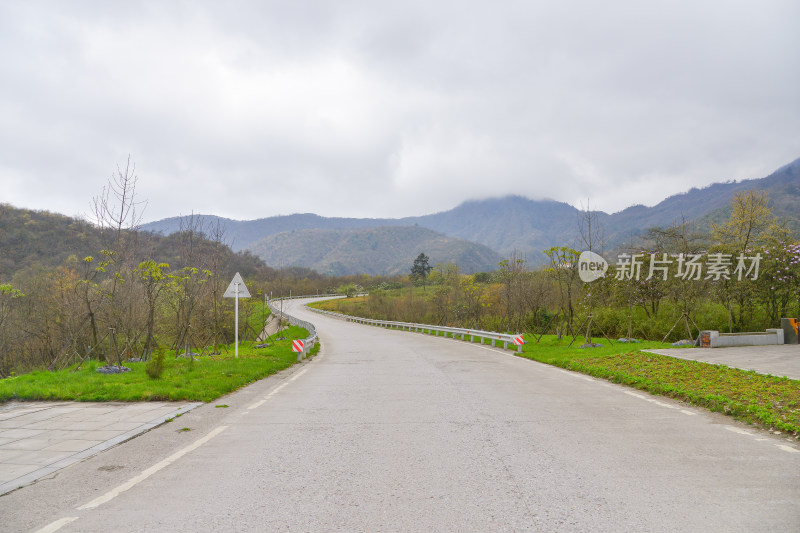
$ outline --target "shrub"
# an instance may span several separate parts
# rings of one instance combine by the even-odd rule
[[[160,348],[154,351],[150,359],[145,366],[145,370],[148,376],[152,379],[159,379],[163,373],[164,369],[164,361],[165,357],[164,350]]]

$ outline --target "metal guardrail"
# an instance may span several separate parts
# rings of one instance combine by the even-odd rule
[[[483,345],[488,339],[493,347],[498,341],[503,343],[503,349],[508,349],[509,344],[517,346],[517,351],[522,353],[522,345],[516,343],[516,339],[521,339],[521,334],[508,334],[465,328],[458,328],[425,324],[378,320],[352,316],[314,308],[308,307],[312,311],[352,322],[380,327],[432,334],[438,336],[442,334],[446,337],[450,334],[454,340],[460,335],[463,341],[470,335],[470,341],[474,343],[476,336]],[[304,350],[298,356],[298,361],[307,356],[308,352],[318,340],[316,328],[312,323],[299,319],[284,312],[273,304],[284,299],[298,299],[332,297],[339,297],[343,295],[331,294],[316,295],[294,296],[272,299],[268,304],[272,312],[281,319],[285,319],[291,324],[301,327],[309,331],[310,335],[304,341]]]
[[[415,323],[410,323],[369,319],[341,314],[308,307],[313,311],[349,321],[374,326],[433,334],[437,336],[441,333],[446,337],[449,333],[455,340],[460,335],[462,340],[466,340],[466,336],[470,336],[470,341],[474,342],[477,336],[483,345],[487,340],[491,341],[491,345],[495,347],[495,342],[499,341],[503,343],[503,348],[508,349],[509,343],[515,346],[515,338],[520,338],[521,334],[506,334],[466,328],[458,328]],[[522,346],[520,343],[517,347],[517,352],[522,352]]]
[[[277,298],[269,301],[268,305],[272,313],[280,319],[285,320],[291,324],[305,329],[309,332],[309,336],[304,341],[303,351],[298,353],[298,362],[306,357],[311,349],[318,341],[318,337],[315,326],[311,323],[297,318],[282,311],[279,306],[273,305],[283,300],[309,298],[341,296],[334,294],[324,294],[320,295],[293,296]]]

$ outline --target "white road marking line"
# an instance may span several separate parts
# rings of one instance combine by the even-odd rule
[[[62,527],[78,519],[80,517],[67,517],[56,521],[38,530],[36,533],[53,533],[57,531]]]
[[[724,426],[727,430],[747,436],[754,437],[756,441],[771,441],[772,439],[760,437],[751,432],[731,426]],[[791,453],[800,453],[800,450],[793,447],[781,444],[776,444],[777,447],[782,450]]]
[[[220,426],[198,440],[167,458],[147,469],[127,482],[88,503],[77,508],[79,510],[93,509],[111,500],[123,492],[128,490],[169,465],[173,463],[188,453],[198,448],[226,430],[228,426]]]
[[[567,371],[567,370],[555,367],[558,371],[566,375],[579,379],[591,382],[598,382],[593,378],[589,377],[576,372]]]
[[[653,398],[650,398],[641,394],[636,393],[629,391],[623,391],[624,393],[635,397],[648,402],[653,403],[662,407],[670,409],[675,409],[680,411],[681,413],[692,416],[696,415],[696,413],[683,409],[677,406],[665,403]]]
[[[672,406],[674,405],[664,403],[654,399],[649,399],[649,398],[645,400],[648,401],[657,405],[670,409],[680,409],[676,406]]]
[[[776,446],[785,451],[792,453],[800,453],[800,450],[798,450],[789,446],[780,444]]]
[[[296,380],[306,372],[307,372],[308,368],[309,367],[307,367],[302,370],[298,372],[293,376],[289,379],[290,382]]]
[[[301,377],[304,373],[308,371],[308,367],[307,367],[300,371],[295,374],[285,382],[278,386],[269,393],[261,400],[254,403],[247,407],[246,410],[250,410],[258,408],[274,395],[291,382]]]
[[[744,435],[750,436],[754,436],[751,432],[738,428],[731,426],[724,426],[727,430]]]
[[[646,397],[640,394],[629,391],[623,391],[625,394],[636,397],[640,399],[646,399]]]
[[[508,351],[496,349],[489,346],[474,344],[473,345],[479,348],[481,348],[488,351],[491,351],[498,354],[519,358],[516,354],[516,352],[512,353],[509,353]]]
[[[269,399],[283,388],[287,386],[289,382],[287,381],[278,386],[269,393],[261,400],[252,404],[245,409],[249,410],[254,409],[259,407],[265,403]]]
[[[266,403],[267,399],[263,399],[251,405],[246,408],[248,410],[255,409]]]
[[[283,388],[287,386],[289,382],[287,381],[278,386],[265,396],[265,400],[270,398],[278,392]]]

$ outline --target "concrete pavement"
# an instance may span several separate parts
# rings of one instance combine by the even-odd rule
[[[24,486],[67,466],[108,449],[147,431],[169,419],[182,414],[201,404],[193,403],[146,402],[140,403],[38,402],[10,402],[0,406],[0,495]],[[719,348],[715,349],[699,348],[648,351],[673,357],[696,360],[800,380],[800,345],[770,346]]]
[[[144,402],[140,403],[42,402],[10,402],[0,405],[0,495],[19,488],[72,464],[101,452],[139,435],[166,421],[182,414],[201,404],[197,403]]]
[[[799,447],[791,440],[750,428],[721,415],[517,357],[509,352],[440,338],[359,326],[295,310],[298,316],[317,322],[325,341],[318,357],[227,396],[225,410],[209,405],[193,410],[176,425],[164,426],[39,482],[0,498],[0,513],[8,530],[125,531],[404,530],[408,531],[525,530],[552,531],[788,531],[800,521]],[[71,414],[50,403],[56,415],[46,419],[53,424]],[[26,437],[45,440],[52,427],[16,428],[44,432]],[[175,431],[186,424],[191,432]]]
[[[166,425],[62,471],[57,480],[45,480],[0,498],[0,514],[10,530],[78,532],[91,531],[469,531],[792,531],[800,521],[800,451],[794,442],[704,410],[528,360],[486,346],[314,317],[324,342],[318,357],[225,397],[226,410],[202,405],[180,421],[193,430],[181,433]]]
[[[791,379],[800,380],[800,345],[774,345],[772,346],[758,346],[715,348],[691,348],[681,349],[645,350],[649,352],[679,358],[693,360],[722,365],[745,370],[752,370],[761,374],[769,374],[781,377],[785,376]]]

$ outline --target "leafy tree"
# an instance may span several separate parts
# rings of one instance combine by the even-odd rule
[[[340,286],[336,288],[336,293],[340,294],[344,294],[348,299],[356,295],[359,291],[359,287],[354,283],[350,283],[346,284]]]
[[[560,312],[564,315],[564,330],[572,331],[575,312],[573,301],[576,293],[579,289],[577,264],[580,254],[577,250],[566,247],[551,247],[542,252],[549,258],[550,265],[545,270],[555,281],[558,288]]]
[[[773,216],[767,193],[762,191],[750,190],[736,195],[731,202],[731,215],[725,223],[719,225],[711,223],[712,234],[718,245],[717,247],[731,253],[745,252],[752,247],[770,244],[786,239],[789,231]]]
[[[418,283],[421,283],[424,289],[426,285],[426,280],[432,269],[429,261],[429,257],[423,253],[420,253],[414,261],[411,270],[411,279]]]
[[[504,308],[506,324],[504,329],[519,331],[519,327],[520,321],[526,310],[525,305],[525,292],[523,287],[525,276],[527,272],[525,261],[514,252],[509,259],[505,259],[499,263],[499,277],[502,284],[501,299]]]
[[[10,335],[7,326],[11,314],[12,300],[25,297],[23,293],[9,284],[0,284],[0,378],[5,377],[13,366],[13,360],[7,346]]]
[[[152,260],[148,260],[139,264],[136,271],[137,276],[144,292],[144,298],[147,305],[147,333],[144,350],[144,356],[148,357],[154,342],[155,314],[158,300],[161,293],[166,287],[170,280],[167,271],[169,265],[165,263],[157,263]]]
[[[800,244],[781,243],[760,249],[762,256],[759,278],[754,283],[757,296],[764,306],[768,318],[771,324],[777,325],[782,317],[790,316],[788,311],[790,302],[794,299],[798,302],[798,312],[800,312]]]
[[[711,251],[729,254],[735,259],[739,254],[751,255],[763,246],[774,246],[789,239],[789,231],[772,213],[767,192],[750,190],[736,195],[731,202],[731,215],[725,223],[719,225],[711,223],[712,235],[716,242]],[[753,311],[755,284],[748,280],[732,280],[724,279],[715,284],[716,293],[728,310],[730,331],[743,328],[747,319],[753,316]],[[738,317],[734,312],[734,304],[738,309]]]

